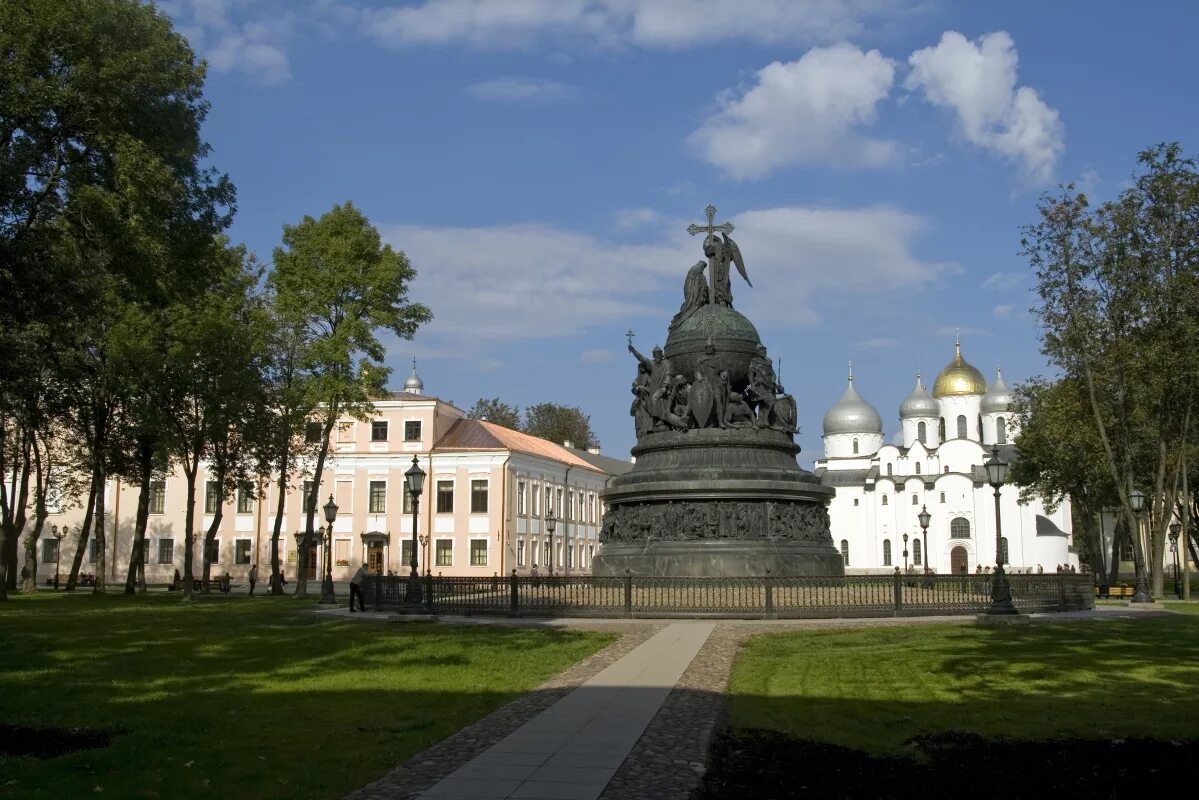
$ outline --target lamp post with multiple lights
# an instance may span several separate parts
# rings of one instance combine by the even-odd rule
[[[1136,576],[1136,587],[1131,602],[1136,603],[1154,603],[1147,581],[1147,571],[1143,562],[1143,548],[1141,542],[1141,515],[1144,509],[1145,495],[1138,489],[1134,489],[1129,495],[1129,504],[1136,520],[1137,530],[1130,533],[1137,538],[1134,544],[1134,552]]]
[[[338,506],[334,501],[332,493],[330,494],[328,503],[323,506],[323,510],[327,525],[324,530],[324,550],[325,574],[322,583],[322,592],[319,604],[336,604],[336,600],[332,575],[332,569],[331,546],[333,529],[338,510]]]
[[[931,521],[931,516],[927,511],[927,507],[922,505],[922,511],[917,516],[919,523],[921,527],[923,543],[922,548],[922,557],[925,574],[930,572],[929,561],[930,557],[927,540],[927,533],[928,527]]]
[[[908,547],[909,535],[905,532],[902,536],[902,540],[904,546],[903,550],[904,566],[905,574],[908,570],[908,558],[909,554]]]
[[[553,575],[554,561],[554,551],[553,538],[556,525],[556,519],[551,508],[547,513],[545,520],[546,529],[548,534],[549,548],[548,573],[551,577]]]
[[[999,457],[998,445],[993,446],[992,455],[984,464],[990,485],[994,488],[996,536],[995,540],[996,554],[996,566],[993,578],[991,593],[992,602],[987,613],[994,615],[1008,615],[1018,613],[1012,600],[1011,589],[1003,564],[1001,520],[1001,511],[1000,506],[1001,488],[1004,483],[1010,465]]]

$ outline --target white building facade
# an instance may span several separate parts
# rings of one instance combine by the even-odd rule
[[[962,358],[959,341],[953,360],[939,373],[930,395],[918,373],[914,389],[900,405],[898,444],[886,443],[880,415],[855,389],[851,370],[846,394],[826,413],[823,422],[824,458],[816,462],[816,475],[837,492],[829,507],[834,542],[840,547],[848,575],[929,568],[938,573],[972,572],[996,565],[996,513],[994,489],[989,485],[983,465],[997,445],[1001,458],[1010,462],[1018,457],[1014,445],[1017,424],[1011,412],[1012,396],[999,371],[989,387],[980,372]],[[1060,565],[1079,567],[1072,539],[1069,499],[1050,514],[1038,497],[1021,503],[1017,486],[1007,483],[1000,490],[1001,549],[1005,568],[1015,572],[1054,572]],[[918,517],[925,509],[931,518],[926,532]]]

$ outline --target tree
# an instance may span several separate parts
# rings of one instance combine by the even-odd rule
[[[1160,568],[1191,423],[1194,393],[1199,384],[1199,363],[1178,343],[1194,341],[1199,329],[1199,171],[1194,159],[1184,158],[1177,143],[1158,145],[1138,154],[1142,172],[1118,198],[1092,210],[1086,196],[1066,186],[1058,195],[1041,198],[1039,222],[1026,228],[1021,250],[1037,273],[1042,350],[1067,378],[1077,379],[1084,388],[1105,466],[1128,529],[1137,532],[1139,522],[1128,497],[1137,488],[1148,497],[1148,554],[1138,535],[1133,537],[1139,588],[1152,579],[1154,593],[1161,595],[1163,574]]]
[[[599,443],[590,426],[590,417],[586,415],[577,407],[570,407],[552,403],[539,403],[526,409],[523,429],[525,433],[545,439],[558,444],[569,441],[573,447],[581,449],[590,449],[599,447]]]
[[[483,420],[515,430],[521,430],[522,426],[521,416],[519,407],[509,405],[501,401],[499,397],[489,399],[481,397],[467,413],[467,418]]]
[[[299,554],[295,596],[307,596],[307,557],[313,540],[315,512],[320,505],[320,487],[332,432],[342,415],[365,419],[373,408],[369,399],[382,393],[389,370],[382,365],[385,353],[376,333],[385,330],[410,340],[420,324],[432,318],[427,307],[407,300],[408,287],[416,274],[405,255],[382,243],[377,231],[357,208],[349,203],[337,205],[318,219],[307,216],[297,225],[284,227],[282,246],[274,250],[274,269],[270,278],[278,316],[301,333],[300,358],[313,416],[321,428],[310,493],[305,499],[305,528]]]

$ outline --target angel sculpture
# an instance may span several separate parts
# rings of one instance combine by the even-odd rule
[[[704,240],[704,254],[709,258],[712,275],[712,303],[733,307],[730,280],[730,263],[736,266],[737,271],[751,288],[752,284],[748,277],[741,252],[737,244],[726,233],[722,233],[718,239],[713,233]]]

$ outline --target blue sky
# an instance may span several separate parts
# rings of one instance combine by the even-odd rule
[[[844,390],[846,363],[853,360],[856,386],[882,413],[889,435],[918,368],[930,380],[952,356],[954,328],[961,326],[964,355],[991,379],[998,362],[1010,384],[1047,370],[1038,348],[1029,270],[1019,256],[1020,226],[1033,221],[1040,192],[1072,180],[1100,200],[1118,191],[1134,170],[1135,152],[1152,143],[1176,139],[1195,153],[1197,50],[1188,41],[1199,26],[1199,5],[1183,2],[951,3],[946,0],[419,0],[175,0],[161,4],[211,66],[206,92],[213,106],[205,131],[217,164],[239,187],[239,212],[231,235],[268,260],[284,225],[352,200],[413,263],[419,274],[410,294],[430,305],[437,319],[413,340],[389,345],[394,386],[402,383],[414,354],[428,391],[466,408],[483,395],[523,405],[549,400],[583,407],[609,455],[625,456],[633,440],[628,391],[635,365],[624,349],[627,328],[643,352],[663,340],[687,270],[702,254],[684,230],[710,202],[735,223],[754,289],[734,283],[734,305],[753,319],[799,405],[803,465],[820,456],[820,417]]]

